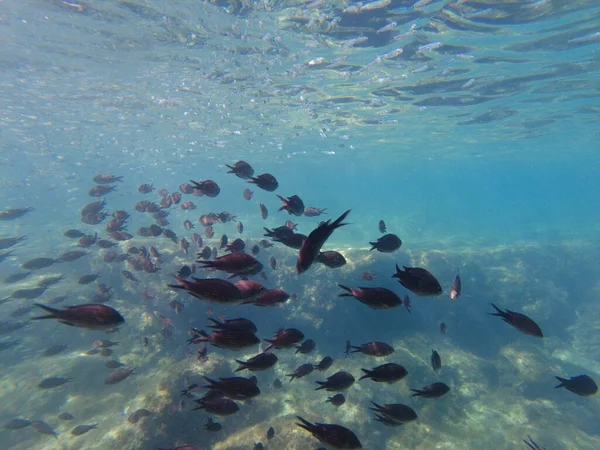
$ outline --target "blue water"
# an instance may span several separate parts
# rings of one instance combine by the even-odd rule
[[[353,429],[365,449],[439,449],[528,448],[522,441],[528,436],[547,449],[600,449],[597,399],[554,389],[556,378],[585,374],[600,380],[597,297],[599,196],[598,97],[600,10],[595,1],[432,2],[416,8],[407,0],[364,5],[362,13],[343,12],[357,2],[231,1],[98,1],[25,0],[4,2],[0,11],[0,164],[1,210],[31,206],[36,209],[15,220],[0,222],[0,238],[27,236],[0,265],[0,322],[27,322],[26,327],[0,335],[0,423],[14,419],[43,420],[57,431],[58,439],[27,429],[0,429],[1,449],[157,449],[190,445],[205,449],[249,449],[260,440],[269,450],[317,449],[318,441],[294,425],[296,414],[313,422],[334,423]],[[198,206],[192,211],[170,207],[169,226],[180,238],[198,232],[209,246],[217,246],[222,234],[247,240],[247,249],[263,239],[263,227],[275,228],[291,218],[303,235],[350,208],[346,226],[335,231],[323,249],[341,251],[348,263],[338,270],[316,265],[300,276],[295,271],[297,252],[277,244],[258,253],[266,278],[254,277],[268,288],[281,288],[299,298],[276,308],[212,305],[168,288],[178,268],[195,261],[195,244],[187,256],[167,238],[139,238],[135,230],[153,223],[151,215],[133,210],[138,200],[161,201],[157,191],[142,196],[136,187],[145,182],[174,193],[183,182],[213,178],[222,189],[218,198],[183,196]],[[318,344],[313,355],[294,355],[294,350],[275,350],[280,362],[271,370],[256,373],[262,393],[230,417],[213,417],[224,426],[217,434],[202,430],[209,414],[195,411],[189,399],[181,409],[179,391],[202,376],[233,377],[234,359],[249,359],[258,349],[236,352],[209,347],[209,361],[201,365],[185,342],[191,327],[206,328],[208,317],[251,318],[264,339],[282,327],[296,327]],[[85,258],[43,269],[15,284],[1,282],[32,258],[57,256],[77,246],[62,234],[72,228],[108,238],[104,225],[81,224],[78,211],[94,199],[86,194],[100,172],[125,177],[106,197],[108,211],[130,211],[128,230],[135,237],[116,248],[120,254],[132,246],[153,245],[164,255],[158,274],[135,272],[139,285],[123,279],[124,264],[103,262],[104,249],[90,247]],[[53,321],[28,323],[38,309],[18,317],[11,315],[20,308],[68,294],[62,306],[86,303],[96,292],[96,283],[82,287],[76,280],[92,272],[115,291],[110,302],[127,320],[118,335],[67,327]],[[359,378],[361,370],[387,362],[404,364],[410,375],[393,385],[358,380],[346,393],[346,404],[336,410],[314,382],[343,369]],[[351,298],[338,298],[338,284],[387,288],[411,298],[413,309],[373,310]],[[442,297],[418,298],[391,279],[395,264],[428,268],[445,289]],[[419,420],[393,429],[373,421],[369,402],[410,404]],[[276,193],[265,192],[229,174],[225,165],[246,159],[258,173],[273,173],[280,183]],[[524,335],[492,316],[490,303],[531,316],[544,331],[544,340]],[[275,195],[299,195],[309,207],[328,208],[325,217],[295,217],[277,211],[281,203]],[[368,252],[381,218],[404,243],[392,254]],[[356,345],[376,340],[390,343],[397,351],[386,358],[342,354],[347,340]],[[206,240],[199,215],[229,210],[245,227],[240,236],[233,222],[215,225],[215,238]],[[137,374],[115,386],[105,386],[107,360],[115,358],[136,369]],[[331,369],[288,383],[286,375],[305,362],[317,363],[324,355],[335,358]],[[35,287],[42,277],[61,274],[66,278],[36,299],[11,299],[15,290]],[[439,399],[413,399],[409,391],[437,381],[448,383],[451,394]],[[112,356],[86,355],[94,338],[120,341]],[[49,391],[36,386],[50,376],[73,376],[73,382]],[[452,302],[447,293],[458,269],[463,281],[463,296]],[[134,426],[125,419],[139,407],[154,413]],[[76,425],[97,423],[99,428],[77,438],[69,433]],[[442,355],[443,369],[435,373],[428,362],[433,347]],[[47,347],[68,343],[69,349],[53,357],[39,356]],[[180,315],[167,306],[174,298],[186,306]],[[162,316],[172,322],[172,336],[165,336]],[[57,418],[66,410],[76,416],[70,423]],[[269,218],[260,219],[259,203],[267,205]],[[278,260],[278,270],[267,268],[270,255]],[[242,197],[247,186],[255,192],[251,202]],[[377,275],[373,282],[360,279],[364,271]],[[276,428],[275,439],[266,441],[268,427]],[[193,231],[183,229],[186,218],[196,224]],[[272,386],[276,377],[285,383],[281,391]],[[219,275],[197,269],[199,278]],[[392,31],[376,32],[393,21]],[[350,39],[369,38],[353,47]],[[440,43],[433,51],[421,46]],[[402,56],[388,56],[402,47]]]

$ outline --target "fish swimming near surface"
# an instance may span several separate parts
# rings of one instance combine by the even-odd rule
[[[105,330],[114,328],[123,324],[125,320],[117,310],[103,304],[86,304],[73,306],[69,306],[62,310],[55,309],[39,303],[34,304],[49,314],[30,318],[32,320],[56,319],[61,323],[75,327],[86,328],[92,330]]]
[[[493,308],[498,312],[494,313],[489,313],[489,315],[501,317],[504,321],[515,328],[522,333],[533,336],[542,338],[543,334],[541,329],[538,324],[526,315],[516,312],[508,310],[502,310],[492,303]]]
[[[370,251],[375,250],[384,253],[391,253],[397,250],[401,247],[402,243],[400,238],[394,234],[387,234],[377,239],[378,240],[374,242],[368,242],[372,246]]]
[[[296,266],[297,273],[300,274],[308,270],[317,257],[322,247],[326,241],[337,228],[347,225],[348,224],[342,222],[352,210],[347,210],[342,215],[332,222],[328,220],[324,222],[311,232],[301,245]]]
[[[250,164],[245,161],[241,160],[236,162],[233,166],[226,165],[230,170],[226,173],[232,173],[239,178],[244,179],[248,179],[254,175],[254,170]]]
[[[272,175],[268,173],[266,173],[256,176],[258,177],[249,177],[248,183],[252,183],[264,190],[271,192],[275,191],[278,187],[278,182],[276,178]]]

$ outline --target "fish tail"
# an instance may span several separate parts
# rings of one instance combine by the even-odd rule
[[[373,372],[369,370],[365,369],[360,369],[366,374],[359,378],[359,381],[366,378],[370,378],[371,377]]]
[[[325,389],[326,385],[325,387],[326,382],[316,381],[317,384],[319,384],[319,387],[315,388],[315,390]]]
[[[334,229],[348,224],[345,223],[342,223],[342,222],[351,211],[350,209],[346,211],[343,214],[335,220],[330,226]]]
[[[307,421],[301,417],[300,416],[296,416],[298,420],[299,420],[303,423],[296,423],[296,425],[312,433],[315,427],[313,424]]]
[[[504,312],[494,304],[492,303],[491,305],[496,309],[497,313],[489,313],[489,315],[504,317],[506,315],[505,312]]]
[[[338,297],[351,297],[351,290],[349,287],[339,284],[338,285],[339,287],[344,290],[348,292],[349,293],[344,293],[338,294]]]
[[[226,168],[227,166],[230,170],[226,172],[229,173],[234,173],[234,167],[226,164]]]
[[[421,390],[411,389],[410,390],[415,393],[413,393],[412,396],[422,396],[423,394],[423,392]]]
[[[59,317],[61,311],[42,304],[36,303],[34,303],[34,305],[40,308],[49,313],[48,315],[39,316],[31,318],[31,320],[37,320],[50,319]]]
[[[377,243],[375,242],[370,242],[368,243],[372,246],[370,250],[369,251],[375,250],[374,249],[377,247]]]
[[[236,362],[241,365],[233,372],[239,372],[244,370],[247,369],[246,363],[242,361],[236,359],[235,362]]]
[[[213,328],[218,327],[222,325],[223,324],[215,319],[209,317],[208,320],[212,322],[213,324],[214,325],[209,325],[210,328]]]
[[[555,386],[555,390],[557,388],[565,387],[568,381],[567,379],[556,376],[555,377],[560,383],[559,385]]]

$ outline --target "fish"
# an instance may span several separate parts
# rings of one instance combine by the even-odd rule
[[[28,420],[19,418],[16,418],[9,421],[2,426],[3,429],[12,431],[15,430],[19,430],[27,427],[33,424],[31,423],[34,423]]]
[[[418,396],[428,398],[438,398],[443,396],[449,392],[450,388],[444,383],[440,382],[435,383],[431,384],[420,389],[409,389],[413,392],[412,396]]]
[[[273,387],[276,389],[281,389],[283,388],[283,384],[278,378],[273,381]]]
[[[394,352],[394,348],[388,344],[381,342],[375,341],[370,342],[359,346],[350,346],[352,350],[351,349],[350,353],[355,353],[359,352],[366,355],[379,357],[386,356]]]
[[[262,284],[254,280],[246,280],[242,279],[235,282],[234,284],[240,291],[242,295],[242,299],[244,302],[248,301],[252,301],[258,298],[266,289]]]
[[[337,394],[335,395],[327,398],[326,402],[330,403],[335,406],[338,407],[344,404],[345,402],[345,396],[342,394]]]
[[[46,288],[51,286],[63,280],[64,276],[60,275],[58,276],[46,277],[42,279],[38,282],[38,287],[41,287]]]
[[[94,340],[92,343],[92,347],[95,348],[109,348],[119,344],[119,342],[117,342],[109,340],[101,339],[97,339],[99,340]]]
[[[31,427],[35,429],[38,433],[52,436],[58,439],[58,435],[57,434],[51,426],[45,422],[40,420],[31,423]]]
[[[286,374],[286,376],[290,376],[290,382],[291,382],[296,378],[301,378],[306,376],[312,373],[314,369],[314,365],[310,363],[306,363],[298,367],[294,372],[290,374]]]
[[[434,371],[437,371],[441,369],[442,365],[441,357],[439,355],[437,351],[432,349],[431,360],[431,364]]]
[[[417,295],[422,296],[436,296],[442,294],[442,289],[437,279],[429,272],[425,269],[417,267],[409,267],[403,266],[404,271],[399,268],[396,263],[396,272],[391,278],[397,278],[400,284]]]
[[[155,189],[153,186],[153,184],[140,184],[137,188],[138,192],[145,194],[149,193],[155,190]]]
[[[284,210],[291,215],[299,216],[303,215],[305,207],[303,202],[301,198],[297,195],[292,195],[291,197],[287,198],[277,195],[277,197],[284,203],[278,210],[278,212]]]
[[[347,291],[337,295],[340,297],[353,297],[360,301],[360,302],[373,309],[391,309],[402,305],[402,301],[393,291],[380,287],[374,288],[364,287],[360,287],[356,289],[339,284],[338,286],[342,289]]]
[[[353,385],[356,379],[349,373],[344,371],[340,371],[330,376],[324,381],[315,381],[320,386],[314,389],[319,390],[324,389],[328,391],[342,391],[347,389]]]
[[[253,376],[249,378],[239,377],[220,378],[216,380],[204,376],[203,378],[207,381],[208,385],[202,386],[204,388],[219,392],[223,396],[233,400],[239,400],[244,401],[258,396],[261,392],[257,385],[257,377]]]
[[[122,270],[121,272],[124,277],[131,281],[139,283],[140,281],[141,280],[137,279],[133,273],[127,270]]]
[[[302,354],[308,354],[312,352],[315,348],[316,347],[316,343],[311,339],[307,339],[299,346],[296,347],[296,351],[295,354],[301,353]]]
[[[376,367],[371,370],[365,369],[361,369],[365,374],[358,380],[370,379],[376,382],[394,383],[399,380],[403,379],[408,373],[406,369],[402,366],[398,364],[394,363],[387,363]]]
[[[4,250],[9,248],[21,242],[26,239],[27,239],[27,235],[25,235],[20,237],[16,237],[4,238],[0,239],[0,250]]]
[[[332,358],[328,356],[325,356],[316,366],[315,364],[315,369],[321,371],[325,371],[330,368],[333,362]]]
[[[86,285],[91,283],[93,282],[101,276],[98,274],[88,274],[79,278],[78,283],[78,284],[82,285]]]
[[[39,270],[50,266],[56,263],[62,262],[58,259],[40,257],[42,258],[35,258],[26,262],[21,264],[21,268],[30,271],[35,270]]]
[[[207,327],[210,328],[220,330],[231,330],[238,329],[245,330],[252,333],[256,333],[257,329],[256,325],[248,319],[243,318],[231,319],[224,320],[222,323],[217,320],[212,318],[207,319],[213,323]]]
[[[504,321],[515,328],[522,333],[533,336],[543,338],[543,334],[541,329],[537,323],[527,316],[523,314],[508,310],[503,311],[492,303],[493,308],[498,312],[494,313],[489,313],[489,315],[501,317]]]
[[[268,173],[267,173],[256,176],[258,177],[249,177],[248,183],[254,184],[258,187],[266,191],[271,192],[275,191],[278,187],[278,182],[276,178],[272,175]]]
[[[104,381],[104,385],[113,385],[121,382],[128,378],[131,374],[135,374],[136,368],[121,367],[110,374]]]
[[[220,192],[220,188],[216,182],[212,180],[206,180],[197,182],[190,180],[191,185],[193,189],[200,192],[201,194],[211,198],[218,196]]]
[[[17,208],[7,209],[3,211],[0,211],[0,221],[10,221],[22,217],[30,211],[34,210],[33,206],[22,208]]]
[[[263,371],[268,369],[272,367],[277,363],[278,359],[276,355],[272,353],[268,352],[263,352],[251,358],[246,361],[235,360],[240,366],[233,372],[238,372],[243,370],[258,371]]]
[[[405,295],[403,299],[404,300],[402,300],[406,310],[409,312],[407,313],[411,313],[412,308],[411,301],[408,295]]]
[[[184,290],[192,296],[201,300],[207,300],[219,304],[236,304],[242,302],[242,292],[238,289],[236,285],[226,280],[216,279],[200,279],[193,277],[191,281],[175,276],[174,278],[181,284],[176,285],[172,284],[167,286],[171,288]]]
[[[11,295],[12,299],[34,299],[39,297],[44,294],[48,287],[39,287],[37,288],[25,289],[21,289],[13,291]]]
[[[208,342],[217,347],[233,350],[240,350],[259,344],[260,340],[255,334],[245,330],[236,329],[226,330],[217,330],[209,334],[202,330],[194,330],[196,336],[188,340],[188,343],[195,344],[204,342]]]
[[[296,266],[297,273],[300,274],[308,270],[315,260],[323,245],[326,241],[337,228],[348,225],[342,222],[350,212],[352,210],[348,210],[335,220],[336,221],[331,222],[328,220],[320,225],[310,233],[308,237],[304,241],[300,249]]]
[[[71,413],[67,412],[63,412],[58,415],[58,418],[61,420],[73,420],[74,418],[74,417]]]
[[[282,328],[277,331],[272,339],[264,339],[269,345],[263,352],[268,352],[272,348],[282,349],[283,348],[289,348],[300,342],[304,339],[303,333],[297,329],[293,328]]]
[[[209,417],[207,423],[202,428],[206,431],[213,432],[217,432],[221,430],[222,429],[222,425],[220,423],[213,421],[213,419]]]
[[[228,398],[214,397],[206,398],[195,400],[198,405],[193,409],[196,410],[202,409],[211,414],[223,416],[228,416],[233,414],[239,411],[239,406],[232,400]]]
[[[72,229],[65,231],[63,234],[65,237],[73,239],[78,238],[85,236],[85,233],[75,229]]]
[[[97,185],[92,188],[88,191],[88,195],[94,197],[100,197],[105,195],[111,192],[116,190],[116,185],[111,186],[101,185]]]
[[[244,179],[248,179],[254,175],[254,170],[250,164],[242,160],[236,162],[233,166],[226,165],[230,170],[226,173],[232,173],[239,178]]]
[[[140,408],[135,411],[129,415],[127,421],[133,424],[134,424],[138,423],[140,419],[151,416],[154,414],[153,412],[143,408]]]
[[[253,191],[247,188],[246,188],[243,193],[243,195],[244,199],[249,200],[251,200],[253,196]]]
[[[74,261],[84,256],[88,255],[88,253],[84,251],[79,250],[75,250],[73,251],[69,251],[64,253],[57,258],[59,260],[63,262],[69,262]]]
[[[125,366],[126,365],[116,360],[111,360],[106,362],[105,366],[110,369],[113,369]]]
[[[228,244],[228,238],[226,234],[222,235],[220,242],[220,247],[218,248],[222,249],[226,248]]]
[[[346,260],[342,254],[336,251],[328,251],[324,252],[319,252],[315,260],[330,268],[338,268],[343,266],[347,263]]]
[[[271,426],[268,430],[266,436],[268,440],[270,440],[274,438],[275,434],[275,429]]]
[[[460,275],[461,274],[457,271],[458,272],[455,277],[451,285],[449,292],[450,299],[455,300],[459,298],[462,292],[462,285]]]
[[[61,386],[71,381],[73,378],[54,377],[50,377],[43,380],[39,383],[38,382],[38,387],[41,389],[49,389]]]
[[[323,214],[327,214],[326,212],[327,208],[319,209],[320,208],[310,207],[306,207],[304,210],[304,215],[307,217],[315,217],[319,216]]]
[[[98,184],[109,184],[117,182],[123,182],[123,176],[115,176],[111,174],[99,174],[99,175],[94,176],[93,181]]]
[[[84,434],[93,429],[97,428],[98,424],[94,424],[92,425],[79,425],[75,427],[71,430],[71,434],[75,436],[79,436]]]
[[[28,276],[32,274],[32,272],[24,272],[22,273],[16,273],[9,276],[3,280],[4,285],[5,284],[12,284],[20,281],[28,277]]]
[[[332,424],[317,423],[313,424],[307,421],[300,416],[296,416],[300,423],[296,423],[296,425],[311,433],[315,438],[324,444],[337,449],[358,449],[362,448],[362,444],[357,437],[351,430],[340,425]]]
[[[380,252],[385,253],[391,253],[397,250],[401,247],[402,243],[400,238],[394,234],[387,234],[377,239],[378,240],[374,242],[368,242],[372,246],[370,250],[371,251],[375,249]]]
[[[260,211],[262,219],[267,219],[268,217],[268,210],[266,206],[264,204],[260,203]]]
[[[264,291],[259,297],[254,300],[250,299],[244,301],[243,304],[252,304],[256,306],[264,307],[275,306],[285,303],[290,297],[288,293],[281,289],[273,289]]]
[[[378,228],[381,233],[385,233],[387,230],[386,225],[384,221],[385,220],[380,220],[378,224]]]
[[[556,376],[557,380],[561,383],[555,387],[555,389],[563,387],[569,391],[574,393],[580,396],[590,396],[596,394],[598,390],[597,384],[595,382],[590,376],[584,374],[567,379]]]
[[[256,275],[263,269],[263,265],[251,255],[244,253],[232,253],[217,258],[213,260],[198,260],[197,262],[204,268],[219,270],[236,276],[245,275]]]
[[[108,306],[101,304],[85,304],[73,306],[69,306],[62,310],[55,309],[39,303],[35,303],[35,305],[47,312],[47,315],[40,316],[31,318],[31,320],[56,319],[61,323],[72,326],[84,328],[92,330],[107,330],[121,325],[126,321],[117,310]]]
[[[440,330],[441,334],[445,334],[447,330],[447,324],[446,326],[445,322],[441,322],[440,325]]]
[[[241,234],[242,232],[243,234],[244,227],[242,222],[240,222],[242,221],[238,222],[236,228],[237,228],[237,232]]]
[[[378,413],[393,420],[401,422],[406,422],[413,421],[417,419],[417,415],[415,411],[410,407],[406,405],[402,404],[387,404],[383,406],[377,404],[377,403],[371,402],[376,408],[369,408],[369,409]]]

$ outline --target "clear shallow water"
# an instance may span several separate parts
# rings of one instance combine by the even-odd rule
[[[247,3],[244,12],[200,2],[96,2],[84,5],[84,13],[55,1],[4,2],[0,25],[2,81],[0,157],[3,208],[34,205],[35,210],[19,220],[0,223],[0,236],[29,236],[0,267],[3,280],[31,257],[57,255],[75,246],[61,234],[70,227],[103,234],[104,227],[82,225],[77,217],[98,172],[125,176],[117,192],[107,195],[108,210],[129,210],[141,199],[160,200],[157,195],[142,196],[135,188],[145,182],[172,192],[189,179],[215,179],[223,191],[216,199],[192,198],[199,208],[188,212],[172,208],[169,219],[176,234],[189,237],[182,224],[210,211],[229,210],[245,223],[244,239],[262,240],[262,226],[275,227],[287,219],[273,194],[257,190],[251,203],[243,199],[244,182],[225,173],[225,165],[244,158],[259,172],[272,172],[280,181],[279,195],[299,194],[308,206],[327,207],[330,219],[351,207],[350,225],[334,233],[326,248],[343,251],[349,263],[342,269],[317,268],[299,278],[294,272],[295,253],[279,247],[260,252],[262,262],[275,255],[280,269],[268,272],[266,285],[297,294],[300,300],[266,311],[251,307],[215,308],[214,315],[252,318],[265,338],[282,326],[296,326],[317,342],[318,355],[337,359],[330,372],[345,369],[355,373],[383,362],[364,357],[342,360],[343,342],[387,341],[397,349],[393,360],[408,367],[408,379],[388,387],[357,381],[341,409],[314,407],[325,399],[312,391],[316,374],[277,391],[270,384],[306,361],[282,350],[276,371],[258,375],[263,394],[223,423],[218,435],[201,431],[207,414],[189,411],[174,414],[184,376],[231,376],[234,353],[212,349],[206,367],[185,356],[185,340],[190,326],[205,326],[207,305],[166,289],[171,273],[192,260],[167,240],[134,239],[122,246],[156,245],[166,258],[161,273],[140,276],[139,287],[123,281],[119,265],[104,264],[99,248],[77,263],[55,265],[39,274],[63,273],[66,280],[50,288],[38,301],[69,294],[65,304],[84,303],[96,290],[75,284],[81,275],[97,271],[116,292],[111,304],[123,312],[128,324],[119,335],[119,358],[137,367],[140,375],[108,391],[102,382],[108,371],[101,356],[83,356],[92,340],[107,336],[46,323],[34,324],[3,336],[3,342],[22,338],[20,345],[2,352],[2,420],[20,417],[45,420],[60,432],[58,442],[32,430],[0,432],[7,448],[111,448],[128,440],[132,448],[175,447],[177,442],[213,448],[251,448],[273,423],[279,440],[268,443],[269,448],[317,448],[316,441],[293,425],[293,416],[345,425],[357,432],[365,448],[480,448],[485,444],[514,449],[528,433],[545,448],[597,448],[597,400],[553,391],[553,375],[597,374],[599,354],[595,346],[598,195],[598,52],[599,10],[595,2],[433,2],[418,10],[398,1],[372,13],[342,13],[346,6],[332,1],[321,6]],[[359,275],[367,270],[379,276],[371,284],[405,292],[390,276],[396,263],[426,266],[447,288],[459,266],[466,290],[460,301],[413,298],[413,313],[372,311],[353,300],[337,300],[337,284],[362,285]],[[373,422],[367,406],[395,395],[392,401],[411,403],[420,416],[420,422],[389,430]],[[548,335],[541,344],[486,316],[490,302],[532,315]],[[381,219],[405,241],[401,250],[390,256],[367,254],[367,242],[378,237],[377,222]],[[440,378],[452,386],[452,396],[438,400],[412,402],[408,391]],[[78,423],[99,423],[99,429],[76,439],[55,415],[67,408]],[[75,376],[74,383],[50,392],[35,387],[43,377]],[[143,406],[158,413],[135,428],[123,416]],[[39,353],[54,343],[72,343],[68,353],[52,359],[39,359]],[[444,358],[444,371],[436,378],[427,361],[433,346]],[[165,340],[155,310],[174,320],[174,336]],[[15,285],[0,285],[0,299],[39,280],[33,277]],[[0,306],[6,321],[14,310],[32,300],[13,300]],[[129,232],[153,222],[148,216],[133,212]],[[309,233],[319,219],[298,218],[300,232]],[[174,297],[188,306],[179,317],[167,305]],[[233,224],[218,225],[213,245],[222,233],[236,236]],[[271,216],[264,222],[257,211],[260,202],[268,206]],[[393,21],[399,25],[391,33],[374,31]],[[348,40],[364,36],[370,40],[353,48]],[[419,46],[438,42],[443,46],[419,52]],[[141,349],[140,337],[150,336],[150,349]],[[399,58],[385,58],[398,47],[405,51]],[[439,335],[439,322],[448,323],[448,334]],[[155,292],[155,299],[143,299],[143,290]]]

